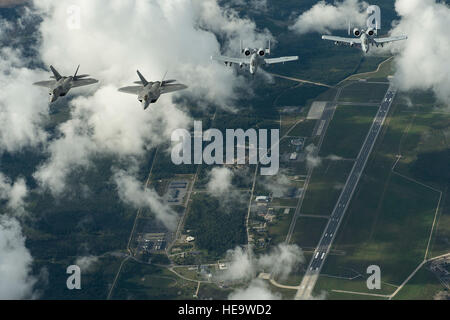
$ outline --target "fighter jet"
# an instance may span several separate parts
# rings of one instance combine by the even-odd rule
[[[270,41],[267,49],[260,48],[258,49],[253,49],[247,48],[243,49],[243,44],[241,40],[240,46],[240,50],[243,57],[235,58],[223,56],[212,56],[211,59],[217,61],[224,62],[226,66],[231,66],[236,63],[241,69],[248,66],[250,74],[254,75],[257,71],[260,66],[299,60],[299,56],[293,56],[274,58],[265,58],[265,56],[271,54]]]
[[[321,39],[334,41],[336,45],[341,44],[347,44],[351,47],[360,47],[364,53],[368,53],[371,45],[379,46],[383,47],[387,43],[408,39],[406,35],[388,37],[380,38],[376,37],[376,30],[370,28],[367,30],[362,29],[354,28],[352,33],[356,38],[346,38],[342,37],[334,36],[323,35]],[[350,34],[350,27],[349,29],[349,36]]]
[[[165,80],[153,82],[148,82],[141,73],[137,69],[137,73],[140,79],[140,81],[133,82],[142,85],[136,86],[131,86],[125,87],[118,89],[118,91],[126,93],[138,95],[138,99],[141,103],[145,111],[151,103],[156,103],[159,98],[161,94],[169,93],[185,89],[188,87],[182,84],[175,84],[176,80]]]
[[[80,66],[78,64],[78,68],[73,76],[61,76],[56,69],[52,66],[49,67],[54,75],[49,77],[55,80],[37,82],[32,85],[34,85],[49,88],[50,102],[51,103],[55,102],[59,97],[64,97],[69,92],[71,88],[79,87],[93,84],[98,82],[98,80],[90,78],[85,78],[90,76],[85,74],[81,75],[77,75]]]

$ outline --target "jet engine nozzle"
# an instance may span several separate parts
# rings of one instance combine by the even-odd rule
[[[258,55],[262,57],[263,56],[265,55],[265,50],[261,48],[258,50]]]
[[[353,31],[353,34],[358,37],[361,35],[361,31],[357,28],[356,27]]]
[[[251,52],[249,48],[245,48],[243,52],[244,52],[245,56],[250,56]]]

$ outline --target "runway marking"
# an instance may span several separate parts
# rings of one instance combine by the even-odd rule
[[[339,199],[333,211],[332,215],[338,215],[337,225],[330,225],[334,223],[334,219],[329,221],[323,232],[316,250],[319,251],[325,251],[320,260],[312,258],[301,284],[304,284],[308,290],[299,290],[294,299],[308,299],[312,297],[312,289],[315,285],[326,257],[330,250],[337,232],[358,184],[365,167],[380,133],[381,132],[389,110],[391,106],[397,90],[391,85],[387,90],[385,96],[380,104],[379,108],[360,150],[355,163],[348,177],[344,187],[339,197]],[[329,228],[331,228],[332,234],[331,240],[325,240]],[[344,209],[342,209],[341,202],[344,202]],[[388,95],[390,98],[388,101]]]

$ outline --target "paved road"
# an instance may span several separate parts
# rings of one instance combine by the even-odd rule
[[[386,94],[375,117],[371,127],[348,178],[328,223],[317,246],[295,298],[296,299],[309,299],[319,275],[333,242],[344,215],[361,176],[374,145],[380,132],[396,93],[396,89],[391,85]]]
[[[277,74],[272,73],[268,73],[271,75],[276,77],[301,83],[312,84],[317,86],[321,86],[329,88],[332,88],[332,86],[325,84],[317,82],[306,80],[290,77],[285,76]]]

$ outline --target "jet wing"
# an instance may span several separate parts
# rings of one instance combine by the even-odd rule
[[[186,89],[187,87],[186,85],[180,84],[167,84],[162,87],[161,88],[161,93],[163,94],[177,91]]]
[[[223,62],[228,63],[232,63],[239,64],[241,63],[246,64],[250,64],[250,59],[246,58],[234,58],[223,56],[212,56],[211,59],[214,60]]]
[[[379,44],[393,42],[403,40],[405,40],[409,37],[402,35],[404,36],[396,36],[381,38],[373,38],[374,42]]]
[[[140,95],[138,94],[141,92],[144,87],[142,86],[127,86],[129,87],[125,87],[118,89],[118,91],[130,94]]]
[[[56,83],[56,81],[55,80],[51,80],[49,81],[44,81],[33,83],[33,85],[49,88],[53,87]]]
[[[356,44],[361,44],[361,39],[357,38],[346,38],[342,37],[334,36],[323,35],[322,38],[324,40],[329,40],[334,41],[339,43]]]
[[[295,61],[299,59],[299,57],[297,56],[290,56],[286,57],[272,58],[266,59],[264,60],[266,64],[271,64],[282,63],[291,61]]]
[[[74,80],[72,83],[72,87],[79,87],[93,84],[98,83],[98,80],[94,79],[81,79],[79,80]]]

